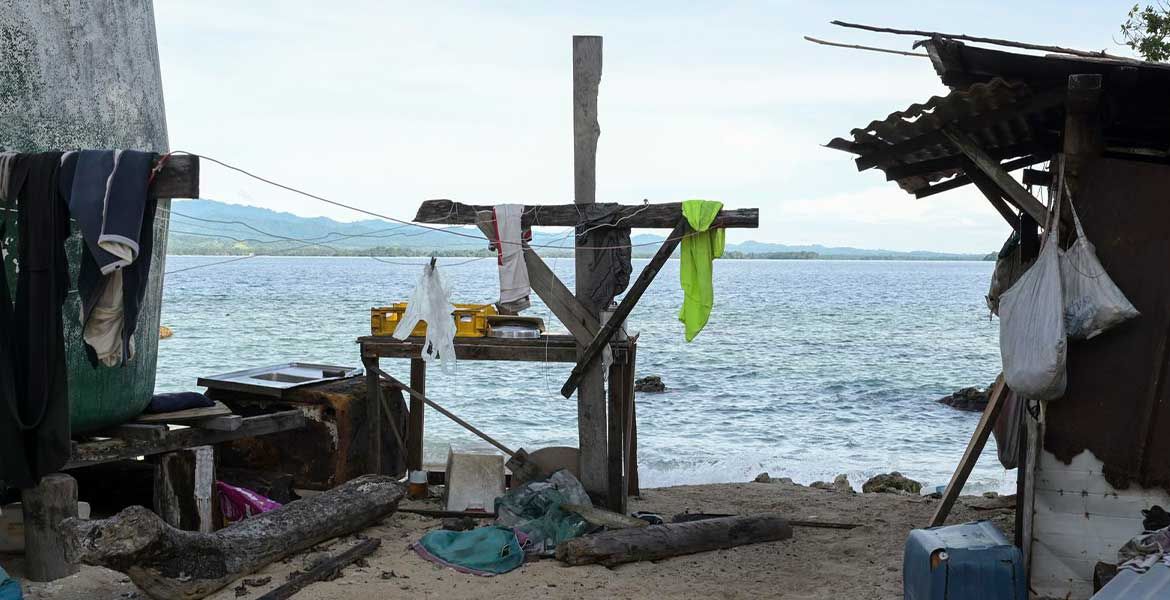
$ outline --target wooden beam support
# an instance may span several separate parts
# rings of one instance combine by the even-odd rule
[[[79,566],[66,557],[66,534],[60,525],[64,519],[78,517],[77,483],[72,476],[60,473],[44,476],[36,486],[22,491],[22,507],[24,519],[26,574],[29,580],[45,582],[63,578],[78,572]]]
[[[970,178],[963,174],[948,180],[915,191],[915,196],[920,199],[967,185],[972,183]],[[1009,172],[1050,160],[1049,156],[1045,154],[1035,154],[1004,162],[1001,166],[1004,170]]]
[[[363,366],[366,372],[366,418],[368,426],[367,451],[368,455],[367,462],[369,474],[379,475],[383,474],[382,415],[383,406],[382,399],[382,393],[377,374],[380,371],[378,367],[379,361],[377,357],[362,356]]]
[[[1050,187],[1053,182],[1052,172],[1026,168],[1022,174],[1023,184],[1027,187],[1037,186],[1046,187]]]
[[[944,171],[963,168],[967,158],[961,153],[956,153],[951,155],[937,158],[887,167],[882,170],[886,176],[887,181],[899,180],[908,177],[930,175]],[[987,152],[992,158],[999,159],[1033,156],[1042,149],[1039,144],[1031,143],[1026,143],[1009,146],[993,148]]]
[[[855,163],[859,171],[875,167],[881,164],[897,161],[901,157],[925,147],[948,143],[947,129],[970,131],[983,129],[1001,121],[1017,118],[1054,108],[1064,104],[1066,97],[1064,89],[1055,89],[1036,94],[1004,108],[972,117],[954,121],[948,128],[935,130],[907,140],[886,146],[855,159]]]
[[[154,488],[154,511],[168,524],[180,530],[209,533],[215,530],[217,506],[215,501],[214,482],[216,475],[214,446],[200,446],[167,453],[152,457],[156,465]]]
[[[571,396],[594,360],[601,352],[632,311],[635,306],[680,242],[691,231],[687,221],[683,218],[671,232],[650,261],[644,268],[638,278],[630,287],[607,323],[601,329],[579,358],[568,379],[561,389],[561,394],[567,398]]]
[[[406,462],[406,466],[409,471],[421,470],[423,458],[424,416],[425,404],[418,398],[411,396],[409,402]],[[425,395],[426,385],[426,362],[420,358],[415,358],[410,361],[410,384],[412,388],[418,391],[420,395]]]
[[[1078,190],[1080,172],[1085,164],[1103,151],[1100,118],[1098,109],[1102,90],[1102,76],[1098,74],[1075,74],[1069,76],[1067,89],[1068,101],[1064,130],[1063,143],[1065,186],[1074,199]]]
[[[1043,204],[1033,196],[996,161],[989,156],[968,134],[957,130],[943,129],[943,134],[964,154],[970,159],[976,169],[986,175],[1002,192],[1004,196],[1030,215],[1039,222],[1044,222],[1047,210]]]
[[[1004,400],[1008,390],[1001,373],[989,392],[989,401],[962,457],[944,492],[939,505],[928,527],[936,527],[942,525],[962,490],[983,449],[1003,406]]]
[[[597,317],[588,310],[559,279],[533,249],[524,246],[524,258],[531,288],[546,304],[580,344],[587,345],[593,338],[600,327]],[[476,225],[489,241],[494,239],[496,234],[491,225],[492,210],[477,211]]]
[[[681,215],[681,203],[621,204],[619,215],[620,226],[634,228],[673,228]],[[477,223],[476,212],[492,210],[493,206],[466,204],[445,199],[423,201],[414,219],[415,222],[431,224],[472,225]],[[523,227],[542,226],[557,226],[564,227],[577,225],[581,215],[573,204],[554,205],[525,205],[522,220]],[[742,208],[721,211],[712,226],[726,228],[757,228],[759,224],[759,208]]]
[[[976,186],[1013,229],[1017,228],[1019,221],[1019,214],[1006,203],[1000,190],[981,172],[968,160],[964,166],[964,171]]]
[[[579,205],[596,203],[596,153],[600,129],[598,121],[598,98],[602,69],[602,38],[598,36],[573,36],[572,69],[574,158],[574,200],[572,226],[579,221]],[[598,363],[587,367],[580,379],[580,390],[577,395],[578,437],[580,450],[578,471],[580,480],[587,492],[596,498],[605,499],[608,492],[607,406],[603,371]],[[592,306],[590,299],[594,275],[589,267],[593,250],[587,249],[589,237],[575,236],[575,290],[577,298],[598,321],[601,307]],[[585,351],[584,344],[578,344],[577,353],[579,362]]]
[[[152,198],[199,198],[199,182],[200,164],[198,156],[178,154],[168,157],[163,167],[155,176],[149,188],[148,193]]]

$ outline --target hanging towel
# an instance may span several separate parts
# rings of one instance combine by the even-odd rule
[[[132,358],[134,353],[133,335],[149,275],[153,242],[153,224],[157,201],[147,197],[149,176],[156,154],[130,150],[84,150],[65,154],[62,163],[62,189],[67,190],[71,215],[77,220],[85,242],[78,284],[82,305],[83,336],[87,345],[87,354],[94,365],[117,366]]]
[[[401,341],[410,336],[413,329],[421,321],[425,321],[427,325],[422,357],[425,362],[439,361],[443,372],[450,374],[454,373],[456,357],[454,346],[456,326],[453,314],[455,308],[450,299],[450,291],[436,267],[433,263],[424,266],[422,274],[408,301],[407,307],[392,336]]]
[[[417,543],[410,545],[422,558],[441,565],[453,568],[460,572],[484,576],[490,576],[508,572],[523,564],[525,555],[515,531],[510,528],[497,526],[486,526],[462,532],[439,530],[428,532]]]
[[[685,324],[685,335],[688,342],[692,341],[706,324],[713,306],[714,296],[712,280],[712,262],[723,255],[725,240],[725,230],[721,228],[709,231],[709,227],[722,209],[722,202],[702,200],[687,200],[682,203],[682,213],[695,233],[684,238],[681,242],[680,281],[685,296],[678,319]]]
[[[530,306],[530,286],[522,243],[525,239],[521,221],[524,205],[514,204],[495,205],[493,211],[500,284],[500,298],[498,304],[502,312],[516,314]]]
[[[594,312],[609,308],[615,297],[627,288],[632,270],[630,228],[619,226],[621,205],[614,203],[580,205],[578,209],[582,215],[581,221],[576,228],[579,236],[588,230],[583,239],[583,244],[597,249],[587,252],[589,268],[592,275],[588,292],[588,300]]]
[[[69,215],[58,188],[58,170],[61,152],[37,154],[22,154],[15,159],[8,188],[10,199],[17,200],[18,220],[17,281],[13,303],[6,269],[0,267],[0,403],[0,480],[17,487],[34,487],[42,476],[59,470],[70,457],[69,407],[62,314],[61,310],[69,289],[69,275],[64,245],[70,229]]]

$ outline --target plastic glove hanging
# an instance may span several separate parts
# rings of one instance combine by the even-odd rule
[[[421,357],[428,363],[438,361],[444,373],[453,374],[455,369],[456,356],[454,345],[456,326],[453,315],[455,308],[450,299],[451,291],[433,263],[424,266],[423,271],[409,300],[403,317],[393,332],[393,338],[400,340],[406,339],[420,320],[427,322],[426,335]]]

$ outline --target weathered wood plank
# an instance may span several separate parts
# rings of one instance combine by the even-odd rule
[[[77,573],[79,568],[75,561],[71,561],[66,555],[67,540],[60,524],[65,519],[78,517],[77,482],[70,476],[59,472],[43,477],[37,486],[22,491],[22,507],[24,518],[25,552],[27,578],[33,581],[52,581]]]
[[[629,288],[610,319],[580,356],[568,379],[561,389],[561,394],[568,399],[578,386],[590,365],[623,323],[673,252],[690,229],[685,219],[681,219],[673,229],[649,263],[645,266],[638,278]]]
[[[191,423],[191,426],[209,430],[226,431],[234,431],[242,426],[242,416],[234,414],[208,418],[197,421]]]
[[[215,469],[215,455],[213,446],[201,446],[166,453],[153,457],[156,464],[154,488],[154,511],[168,524],[181,530],[209,532],[215,530],[215,496],[214,491]]]
[[[162,169],[158,172],[150,186],[148,193],[152,198],[199,198],[199,190],[200,162],[197,156],[179,154],[170,156]]]
[[[80,562],[125,572],[137,586],[153,598],[180,598],[194,600],[211,594],[237,579],[282,558],[326,540],[361,530],[393,513],[404,493],[404,487],[391,477],[367,475],[354,479],[322,494],[290,503],[279,509],[254,516],[212,533],[185,532],[169,526],[150,510],[134,505],[107,519],[91,520],[67,519],[62,526],[68,556]]]
[[[619,529],[577,538],[558,544],[556,551],[557,559],[571,566],[599,563],[608,567],[635,561],[651,561],[682,555],[719,549],[726,549],[747,544],[785,540],[792,537],[792,529],[789,523],[778,515],[735,516],[635,528]]]
[[[646,205],[640,204],[622,205],[619,214],[620,226],[635,228],[673,228],[681,216],[681,203],[654,203]],[[466,204],[445,199],[423,201],[414,219],[415,222],[435,224],[459,224],[476,225],[476,212],[490,210],[493,206]],[[556,205],[525,205],[522,226],[557,226],[564,227],[577,225],[581,215],[572,203]],[[759,208],[742,208],[721,210],[712,227],[721,228],[759,228]]]
[[[937,158],[883,168],[887,181],[899,180],[908,177],[934,174],[943,171],[962,168],[969,160],[961,153],[956,153],[951,155]],[[1016,158],[1027,156],[1032,156],[1042,151],[1040,145],[1033,142],[1005,147],[999,147],[988,150],[988,155],[995,159]]]
[[[367,538],[341,553],[321,561],[308,571],[298,574],[287,582],[261,596],[258,600],[287,600],[312,583],[338,576],[343,568],[376,551],[381,544],[381,540],[377,538]]]
[[[133,422],[142,424],[185,424],[197,422],[213,417],[232,415],[232,410],[222,403],[216,402],[214,406],[201,408],[196,408],[165,413],[145,413],[138,416]]]
[[[302,428],[305,424],[305,417],[298,409],[279,412],[243,418],[240,428],[234,431],[215,431],[192,427],[173,430],[162,440],[147,442],[122,439],[112,439],[78,444],[64,470],[168,452],[203,445],[212,445],[231,440]]]
[[[472,338],[456,338],[455,345],[457,360],[485,360],[575,363],[577,343],[571,335],[549,335],[534,339]],[[424,339],[411,337],[401,341],[388,336],[371,336],[359,338],[363,356],[376,356],[384,358],[420,358]],[[614,361],[626,361],[626,344],[614,341]]]
[[[992,205],[1014,230],[1019,224],[1019,214],[1006,203],[1000,190],[991,180],[974,166],[968,159],[964,164],[965,173]]]
[[[964,173],[953,178],[915,191],[915,197],[920,199],[967,185],[973,182]],[[1036,154],[1007,161],[1001,165],[1004,170],[1009,172],[1050,160],[1050,155]]]
[[[127,423],[98,432],[94,437],[103,437],[116,438],[137,441],[156,441],[164,439],[167,435],[168,431],[168,427],[164,424],[149,424]]]
[[[406,466],[409,471],[422,470],[425,417],[424,419],[425,404],[418,398],[410,395],[408,416]],[[426,392],[426,362],[420,358],[411,359],[410,370],[410,386],[424,396]]]
[[[966,133],[957,130],[943,129],[943,134],[964,154],[969,158],[977,169],[982,172],[1015,204],[1039,222],[1044,222],[1047,210],[1043,204],[1033,196],[1000,165],[998,161],[993,159]]]
[[[610,511],[623,515],[627,512],[627,496],[626,473],[624,464],[626,431],[624,419],[626,406],[625,387],[626,372],[630,365],[612,364],[609,369],[608,386],[608,478],[607,505]]]
[[[930,522],[929,527],[936,527],[942,525],[962,490],[985,445],[995,423],[1002,409],[1005,397],[1008,390],[1001,373],[989,392],[988,403],[963,455],[944,492],[938,507]]]

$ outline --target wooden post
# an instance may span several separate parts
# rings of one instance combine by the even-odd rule
[[[369,457],[367,461],[368,469],[370,473],[379,475],[383,473],[382,458],[383,447],[382,440],[382,416],[381,387],[378,374],[378,358],[363,356],[362,360],[366,373],[366,406],[368,436],[368,449]]]
[[[423,465],[424,415],[424,403],[414,396],[410,396],[408,417],[406,466],[408,470],[421,470]],[[411,359],[410,378],[410,386],[421,394],[425,395],[426,373],[426,362],[421,359]]]
[[[1102,91],[1102,76],[1098,74],[1075,74],[1069,76],[1068,81],[1066,109],[1063,143],[1065,184],[1075,200],[1079,175],[1084,165],[1094,156],[1101,152],[1102,144],[1099,111],[1099,102]]]
[[[602,68],[602,38],[598,36],[573,36],[573,121],[574,143],[574,204],[593,204],[596,199],[596,150],[600,131],[598,121],[598,94]],[[595,362],[586,371],[580,383],[577,393],[580,458],[579,472],[582,484],[590,494],[601,497],[607,494],[607,434],[605,385],[601,365]],[[588,240],[578,237],[575,241],[575,287],[578,300],[587,306],[593,318],[599,318],[600,307],[592,306],[589,296],[593,274],[589,271],[590,251],[579,247],[588,244]],[[578,344],[578,357],[585,351],[585,346]]]
[[[629,355],[628,366],[624,383],[626,407],[624,414],[624,424],[626,429],[624,454],[626,463],[627,496],[640,496],[640,491],[637,452],[636,399],[635,385],[637,344],[635,339],[631,338],[628,350]]]
[[[78,572],[78,566],[66,560],[63,534],[59,524],[65,519],[78,516],[77,501],[77,484],[73,477],[62,473],[46,475],[36,487],[23,490],[22,495],[22,507],[24,519],[26,570],[28,579],[35,581],[50,581],[62,578]]]
[[[624,461],[625,429],[623,414],[625,410],[625,375],[628,365],[615,363],[609,367],[608,392],[608,432],[607,506],[611,511],[624,515],[627,511],[627,500],[626,477]]]
[[[216,529],[218,507],[214,491],[215,469],[214,446],[201,446],[158,455],[154,458],[156,465],[154,488],[154,511],[168,524],[178,529],[208,533]]]

